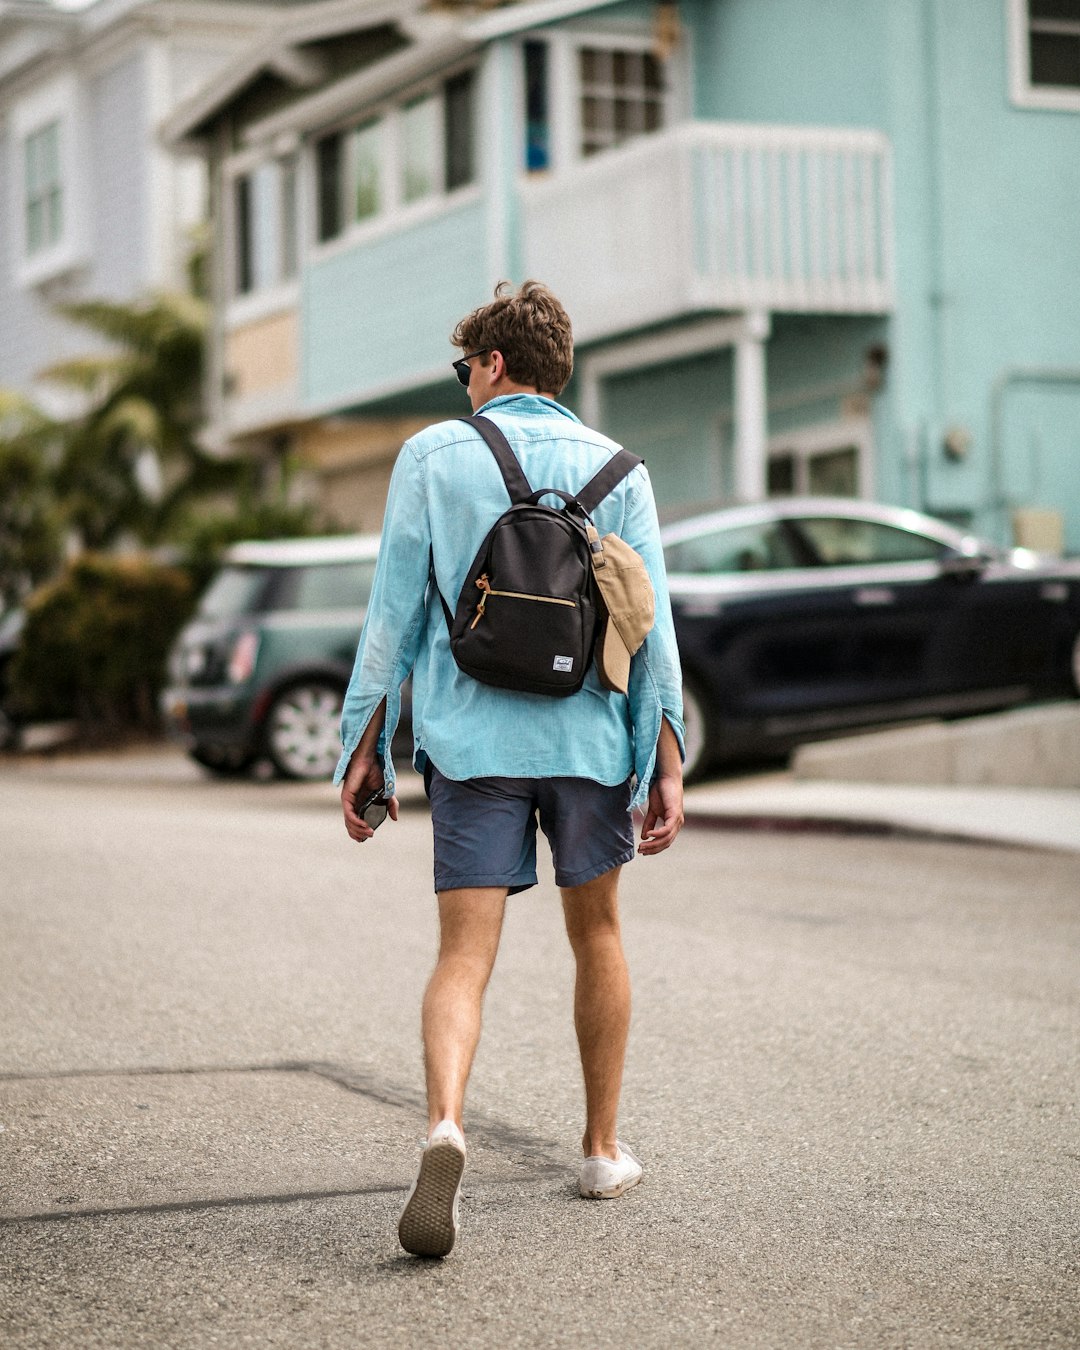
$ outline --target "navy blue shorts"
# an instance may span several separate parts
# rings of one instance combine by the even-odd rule
[[[628,809],[631,796],[630,782],[610,787],[580,777],[534,778],[488,777],[457,781],[446,778],[429,762],[424,776],[431,807],[434,837],[435,892],[472,887],[506,887],[512,895],[536,885],[536,820],[550,843],[557,886],[571,887],[588,882],[634,857],[633,821]]]

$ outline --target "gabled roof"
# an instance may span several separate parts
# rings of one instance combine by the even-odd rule
[[[261,77],[273,73],[298,89],[317,90],[303,106],[303,120],[311,122],[343,101],[379,98],[400,84],[495,39],[607,7],[622,0],[525,0],[479,14],[473,6],[459,8],[423,0],[314,0],[299,11],[283,17],[257,46],[231,65],[177,109],[162,126],[163,141],[175,148],[192,148],[218,114]],[[334,81],[321,90],[317,66],[301,48],[319,40],[389,24],[411,41],[408,49],[383,58],[372,67]],[[284,123],[293,119],[287,111],[272,120]]]
[[[299,89],[319,83],[318,67],[301,47],[350,32],[390,25],[408,34],[416,22],[422,23],[423,0],[313,0],[297,11],[285,11],[262,40],[176,109],[161,127],[164,141],[173,146],[197,140],[208,122],[222,109],[265,74],[276,74]]]

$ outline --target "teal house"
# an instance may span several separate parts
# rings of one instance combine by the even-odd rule
[[[584,417],[647,458],[662,507],[754,500],[775,493],[850,494],[928,510],[999,540],[1080,552],[1080,0],[615,0],[549,0],[480,4],[320,0],[287,6],[272,33],[185,102],[163,127],[168,144],[204,152],[212,166],[216,305],[210,436],[221,447],[295,464],[330,519],[377,528],[390,464],[403,436],[432,419],[467,411],[450,371],[449,331],[503,279],[541,278],[562,297],[576,326],[576,376],[565,398]]]

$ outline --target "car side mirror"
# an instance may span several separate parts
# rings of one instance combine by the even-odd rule
[[[948,549],[939,558],[939,572],[942,577],[958,581],[971,581],[982,575],[991,560],[986,554],[980,551],[969,552],[956,549]]]

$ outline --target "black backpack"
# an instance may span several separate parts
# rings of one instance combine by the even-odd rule
[[[512,505],[495,521],[468,571],[453,615],[440,592],[453,657],[464,672],[486,685],[565,698],[582,688],[591,660],[601,612],[593,574],[587,524],[598,503],[643,460],[622,449],[575,495],[552,488],[533,490],[507,440],[497,426],[482,415],[460,419],[477,429],[498,462]],[[539,500],[549,494],[562,498],[562,507],[542,505]]]

